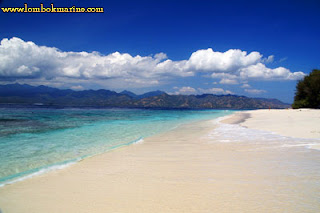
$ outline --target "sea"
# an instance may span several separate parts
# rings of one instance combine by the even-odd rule
[[[120,147],[142,143],[144,138],[171,130],[183,124],[197,121],[213,119],[231,114],[235,111],[229,110],[161,110],[139,109],[118,109],[84,108],[64,108],[7,106],[5,107],[0,107],[0,187],[5,185],[10,184],[53,170],[62,169],[85,158],[97,155]]]

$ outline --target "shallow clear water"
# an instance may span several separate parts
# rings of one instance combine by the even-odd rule
[[[41,171],[57,168],[86,157],[101,153],[125,145],[129,145],[146,137],[172,129],[183,123],[207,119],[211,119],[227,115],[232,113],[232,111],[218,110],[152,110],[126,109],[85,109],[71,108],[63,109],[41,108],[0,108],[0,186],[19,178],[38,173]]]

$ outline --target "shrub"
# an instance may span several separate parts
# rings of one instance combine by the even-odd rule
[[[303,80],[301,80],[297,83],[295,96],[293,105],[291,106],[295,109],[300,108],[320,108],[320,70],[315,69],[307,76],[305,76]]]

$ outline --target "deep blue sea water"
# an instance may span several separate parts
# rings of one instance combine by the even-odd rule
[[[39,173],[53,169],[59,168],[89,156],[92,156],[125,145],[129,145],[149,136],[170,130],[182,124],[190,122],[215,118],[233,113],[233,111],[221,110],[157,110],[135,109],[115,109],[71,108],[60,109],[48,108],[21,108],[11,107],[9,108],[0,108],[0,186]]]

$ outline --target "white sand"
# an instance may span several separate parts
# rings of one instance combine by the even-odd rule
[[[306,109],[293,110],[291,109],[287,109],[285,110],[256,110],[247,112],[251,118],[245,120],[241,125],[250,128],[264,130],[274,132],[286,136],[296,137],[303,138],[320,138],[320,110]]]
[[[291,149],[262,149],[256,144],[250,144],[245,141],[234,143],[217,143],[215,138],[207,137],[215,126],[212,121],[204,121],[183,126],[170,132],[145,139],[144,143],[126,147],[85,160],[66,169],[53,172],[0,188],[0,208],[5,213],[18,213],[22,212],[43,213],[56,213],[65,212],[72,213],[93,212],[150,213],[193,212],[197,213],[228,212],[260,212],[288,212],[292,213],[311,212],[320,212],[319,192],[320,188],[320,156],[318,152],[299,147]],[[249,111],[251,117],[244,124],[249,126],[255,122],[256,127],[262,127],[267,121],[261,120],[263,115],[269,113],[266,119],[276,118],[275,125],[281,126],[279,117],[287,117],[286,111],[259,111]],[[247,116],[238,114],[237,122],[244,120]],[[308,123],[301,116],[299,122]],[[304,129],[309,135],[313,135],[311,131]]]

